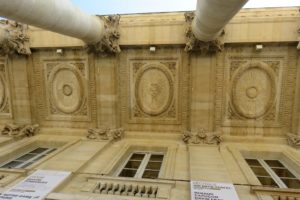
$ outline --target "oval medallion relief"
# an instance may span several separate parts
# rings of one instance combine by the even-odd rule
[[[75,67],[66,65],[62,65],[57,67],[51,72],[49,80],[50,91],[50,95],[52,99],[52,103],[54,104],[57,109],[64,113],[69,114],[73,113],[79,110],[83,104],[84,90],[84,83],[81,76],[79,71]]]
[[[6,99],[6,84],[3,76],[2,75],[1,73],[0,76],[0,110],[2,110],[5,105]]]
[[[174,91],[172,79],[170,73],[157,65],[148,65],[141,70],[137,75],[135,87],[135,95],[137,103],[140,109],[145,113],[150,115],[155,116],[159,115],[167,111],[171,104],[174,95]]]
[[[252,119],[258,118],[266,114],[274,104],[275,100],[276,87],[275,76],[274,72],[269,68],[269,66],[263,63],[251,63],[239,69],[234,74],[232,80],[231,97],[232,105],[235,111],[240,115],[247,118]]]

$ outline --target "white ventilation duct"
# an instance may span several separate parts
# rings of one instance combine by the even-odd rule
[[[192,29],[193,33],[198,40],[205,41],[211,41],[217,38],[224,27],[232,18],[235,14],[239,12],[239,11],[248,0],[197,0],[197,8],[195,13],[195,17],[192,24]]]
[[[89,15],[83,12],[72,4],[70,0],[0,0],[0,15],[8,19],[38,27],[44,29],[62,34],[81,39],[87,43],[92,43],[100,41],[104,34],[104,22],[97,17]]]

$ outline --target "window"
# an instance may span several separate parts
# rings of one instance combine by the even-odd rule
[[[128,160],[125,163],[118,175],[120,177],[125,177],[142,178],[155,179],[159,177],[160,170],[163,162],[164,155],[163,153],[145,152],[135,152],[130,155]]]
[[[246,159],[246,161],[258,179],[262,185],[267,186],[285,188],[291,188],[300,189],[300,184],[299,175],[293,171],[289,169],[281,162],[277,160],[273,160],[253,159]]]
[[[41,159],[57,149],[53,148],[43,148],[39,147],[27,153],[26,153],[19,157],[13,160],[8,162],[1,166],[1,168],[25,168],[29,166],[35,162]]]

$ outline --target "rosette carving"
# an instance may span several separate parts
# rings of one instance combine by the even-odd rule
[[[63,64],[55,66],[49,73],[48,78],[48,89],[50,101],[51,113],[54,114],[75,114],[84,109],[86,102],[86,88],[85,83],[82,76],[82,72],[74,66],[69,64]]]
[[[251,119],[255,119],[260,118],[266,115],[274,106],[276,99],[276,77],[274,71],[266,64],[262,62],[252,62],[243,66],[238,69],[233,73],[231,81],[230,102],[230,106],[233,112],[240,118]]]

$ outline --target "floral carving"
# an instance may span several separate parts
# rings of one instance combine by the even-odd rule
[[[88,131],[87,138],[93,140],[116,140],[120,139],[124,136],[125,130],[123,128],[113,129],[106,128],[100,129],[90,128],[92,129],[88,129]]]
[[[183,132],[183,141],[188,144],[215,144],[219,145],[222,141],[222,138],[220,133],[216,132],[209,133],[204,129],[200,129],[200,130],[196,132],[186,131]]]
[[[109,16],[103,17],[105,16],[99,16],[102,21],[104,22],[105,32],[103,37],[100,41],[95,44],[89,44],[88,47],[89,51],[95,52],[98,53],[113,54],[120,53],[121,51],[119,44],[120,32],[119,34],[118,28],[120,19],[120,15],[111,15],[113,16]]]
[[[161,56],[158,57],[148,53],[136,56],[134,51],[132,56],[126,56],[123,53],[120,57],[120,63],[122,67],[120,67],[120,77],[119,88],[121,103],[121,123],[128,128],[131,126],[132,130],[138,128],[137,124],[145,124],[145,130],[159,130],[161,126],[154,127],[150,124],[179,125],[186,126],[188,102],[188,77],[189,69],[185,67],[182,67],[181,56],[182,52],[171,50],[171,52],[165,53]],[[177,126],[179,130],[182,127]]]
[[[16,53],[26,55],[30,55],[31,53],[29,46],[29,37],[27,34],[27,26],[13,21],[7,21],[9,20],[5,21],[5,24],[1,24],[2,33],[0,41],[0,52],[4,54],[12,54]]]
[[[39,127],[39,125],[37,124],[29,125],[31,124],[24,125],[6,124],[3,129],[2,128],[1,135],[11,136],[9,137],[17,138],[30,137],[35,135]]]
[[[166,71],[164,68],[156,65],[148,65],[138,72],[136,80],[135,89],[135,97],[138,106],[141,111],[148,115],[153,116],[157,116],[161,114],[166,112],[169,108],[172,102],[174,95],[174,91],[172,78],[170,72]]]
[[[300,137],[299,135],[291,134],[293,133],[288,133],[287,136],[288,144],[293,147],[298,148],[300,147]]]
[[[141,116],[141,115],[153,117],[157,117],[165,114],[166,113],[168,114],[172,106],[175,91],[174,90],[174,84],[172,76],[174,75],[166,66],[156,63],[158,64],[147,64],[141,67],[135,72],[134,97],[136,103],[135,107],[134,116],[137,117]],[[173,117],[176,110],[172,113]]]
[[[189,52],[194,51],[199,51],[200,53],[207,54],[216,53],[224,50],[224,45],[219,39],[207,42],[198,40],[194,35],[192,31],[191,25],[195,14],[192,12],[188,12],[186,13],[185,14],[185,19],[188,27],[187,28],[186,32],[187,42],[185,47],[185,51]],[[221,35],[221,36],[225,34],[224,30]]]

